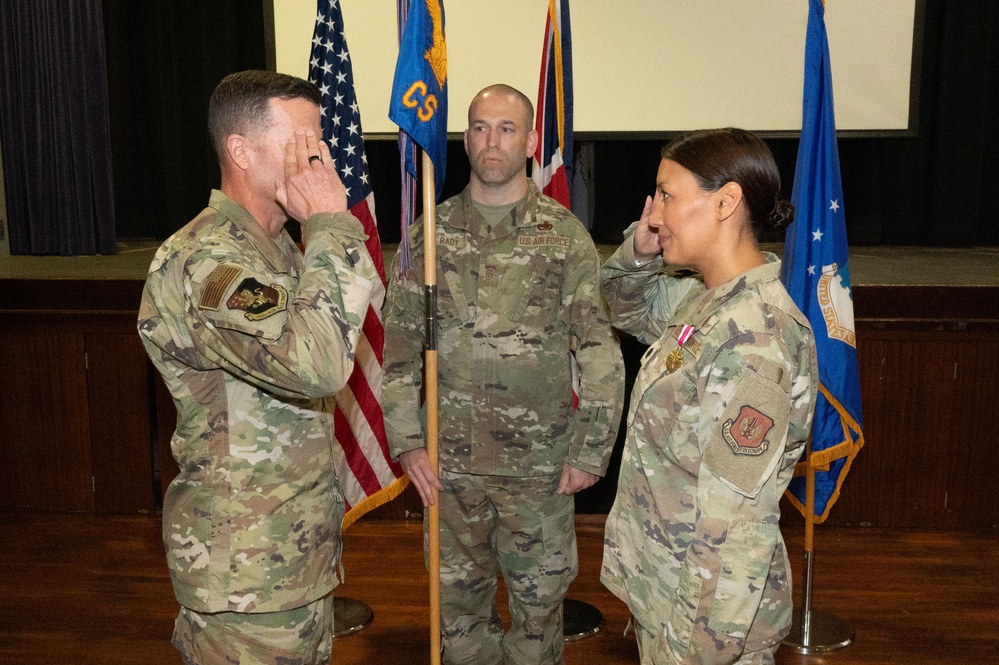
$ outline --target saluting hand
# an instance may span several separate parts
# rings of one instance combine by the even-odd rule
[[[662,253],[658,238],[658,224],[653,225],[651,217],[653,202],[652,196],[647,196],[641,216],[633,235],[634,251],[635,258],[641,262],[649,261]]]
[[[322,212],[343,212],[347,210],[347,197],[345,188],[337,173],[327,145],[312,130],[306,131],[298,130],[294,140],[287,143],[285,159],[285,178],[275,183],[277,201],[292,218],[304,223],[312,215]]]

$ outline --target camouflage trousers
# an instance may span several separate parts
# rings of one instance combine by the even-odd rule
[[[175,624],[173,644],[181,653],[185,665],[326,665],[330,662],[333,627],[333,592],[305,606],[288,611],[265,613],[240,613],[236,612],[198,613],[182,606]]]
[[[658,645],[659,634],[646,629],[633,619],[630,624],[635,630],[638,646],[640,665],[672,665],[673,660],[665,660]],[[774,656],[779,646],[777,645],[769,649],[751,652],[744,652],[732,665],[774,665],[775,661]]]
[[[441,614],[444,665],[552,665],[564,663],[562,601],[578,570],[573,497],[556,494],[560,475],[540,477],[511,477],[470,475],[442,471],[439,509],[440,521]],[[510,630],[504,635],[496,604],[497,574],[502,574],[508,591],[511,620]]]

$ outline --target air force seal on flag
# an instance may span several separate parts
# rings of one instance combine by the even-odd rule
[[[843,283],[843,277],[839,274],[837,262],[823,266],[822,274],[817,283],[817,298],[826,324],[827,334],[830,339],[837,339],[856,349],[856,340],[852,301],[850,291]]]

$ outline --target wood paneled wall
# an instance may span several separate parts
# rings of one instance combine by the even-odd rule
[[[156,511],[159,495],[153,483],[151,397],[152,375],[135,328],[142,283],[129,280],[2,280],[0,314],[0,460],[0,510],[118,513],[143,513]]]
[[[154,512],[164,488],[177,471],[168,449],[176,414],[171,399],[145,356],[134,326],[141,282],[5,280],[0,310],[0,490],[0,510],[118,513]],[[999,287],[907,287],[855,286],[854,294],[866,442],[845,482],[827,524],[960,530],[999,529],[999,507],[992,496],[999,470]],[[369,517],[414,518],[422,512],[417,494],[410,488],[400,498],[374,511]],[[614,495],[614,469],[590,492],[607,495],[595,503],[604,507]],[[782,521],[791,526],[802,523],[802,517],[788,504]],[[629,357],[642,350],[631,344],[624,346]]]
[[[830,525],[970,530],[999,529],[999,507],[992,497],[999,473],[999,356],[999,287],[885,286],[855,286],[854,293],[865,445],[855,460],[826,523]],[[800,515],[789,504],[782,521],[792,524],[804,523]]]

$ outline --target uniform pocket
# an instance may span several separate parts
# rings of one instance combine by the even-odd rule
[[[462,287],[461,279],[454,264],[445,256],[439,261],[437,271],[437,285],[438,289],[437,314],[441,320],[449,320],[464,323],[471,321],[473,317],[471,309]]]
[[[722,550],[722,560],[717,587],[708,626],[715,631],[738,637],[746,636],[760,606],[779,532],[778,524],[742,523],[732,526]]]
[[[561,264],[542,254],[535,254],[530,262],[521,287],[511,292],[512,303],[509,309],[510,321],[536,328],[544,328],[555,323],[558,318],[560,310]]]
[[[541,520],[544,557],[538,569],[538,595],[548,603],[554,603],[566,593],[570,584],[577,574],[578,569],[574,523],[574,500],[572,496],[553,494],[549,500],[550,514],[545,515]]]
[[[696,605],[691,605],[687,599],[694,599],[695,604],[700,597],[702,580],[685,568],[680,571],[675,598],[666,626],[664,633],[659,636],[661,641],[664,637],[670,651],[678,658],[683,658],[687,653],[691,640],[696,610]]]

